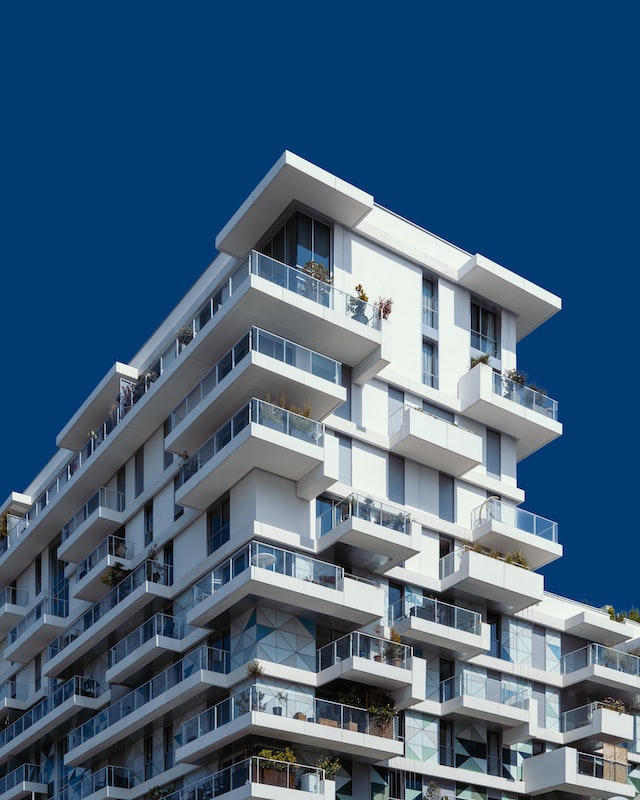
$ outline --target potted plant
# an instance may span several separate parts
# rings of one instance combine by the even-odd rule
[[[366,305],[369,300],[368,296],[364,290],[362,284],[357,284],[355,288],[357,295],[356,297],[350,297],[348,303],[349,310],[353,319],[361,322],[368,323],[369,319],[365,313]]]
[[[247,673],[249,677],[255,678],[260,677],[264,675],[264,668],[257,659],[253,659],[253,660],[247,663]]]
[[[287,693],[284,691],[278,690],[280,691],[276,691],[276,698],[279,702],[284,704],[284,707],[286,711],[287,699]],[[283,707],[282,705],[275,705],[272,710],[274,714],[280,716],[282,715]]]
[[[147,556],[147,580],[154,582],[159,582],[164,572],[164,567],[161,562],[157,558],[157,549],[154,543],[151,543],[148,549]]]
[[[114,564],[108,567],[105,573],[100,578],[101,582],[106,585],[113,587],[117,585],[130,574],[131,570],[125,568],[121,562],[115,562]]]
[[[384,298],[380,297],[377,302],[376,306],[376,310],[379,317],[385,320],[390,316],[392,310],[393,300],[390,298]]]
[[[524,554],[520,550],[516,550],[512,553],[510,553],[505,556],[505,563],[515,565],[527,570],[530,569],[528,560]]]
[[[192,325],[186,325],[181,327],[180,327],[176,333],[176,337],[182,347],[186,346],[193,340],[194,334]]]
[[[294,784],[294,770],[289,769],[288,765],[297,763],[297,759],[295,751],[288,745],[279,750],[264,748],[257,753],[259,759],[261,782],[270,785],[281,786],[293,788]]]
[[[402,666],[403,661],[404,649],[401,637],[393,626],[390,630],[390,640],[386,648],[385,653],[387,660],[391,662],[394,666]]]
[[[339,757],[331,758],[327,755],[319,755],[316,761],[316,768],[324,770],[325,778],[330,780],[334,779],[336,775],[342,766]]]
[[[378,736],[389,739],[393,738],[393,718],[397,716],[397,712],[394,699],[389,693],[381,693],[371,697],[367,710],[370,716],[369,725],[369,734]]]
[[[339,702],[346,706],[344,710],[344,717],[346,729],[353,731],[358,731],[358,726],[357,719],[358,713],[354,710],[362,707],[362,700],[361,695],[356,686],[352,686],[339,695]]]
[[[481,355],[471,357],[470,364],[471,369],[478,364],[488,364],[490,359],[490,353],[486,352]]]

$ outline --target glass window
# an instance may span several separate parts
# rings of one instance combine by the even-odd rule
[[[388,496],[391,501],[402,504],[405,502],[404,495],[405,495],[404,474],[405,463],[403,458],[389,453],[388,460]]]
[[[330,270],[331,237],[331,227],[308,215],[301,212],[295,212],[287,221],[274,235],[270,241],[260,248],[260,252],[290,266],[303,267],[308,261],[313,261]]]
[[[184,512],[184,507],[178,504],[174,501],[174,521],[181,517]],[[179,474],[174,479],[174,496],[175,498],[175,493],[180,487],[181,483]]]
[[[337,435],[339,447],[339,481],[351,485],[352,483],[352,451],[351,453],[352,444],[351,439],[348,437]]]
[[[228,494],[223,497],[214,503],[208,514],[208,531],[207,550],[208,554],[213,553],[229,540],[230,536],[230,500]]]
[[[437,328],[437,317],[435,291],[435,285],[433,281],[427,278],[423,278],[422,289],[423,311],[423,324],[434,329]]]
[[[422,383],[433,388],[438,388],[436,354],[436,347],[434,343],[427,340],[423,340],[422,353]]]
[[[351,420],[351,386],[352,374],[350,366],[343,364],[341,370],[341,385],[346,388],[346,401],[337,408],[334,413],[339,417],[344,419]]]
[[[487,472],[497,476],[501,475],[501,445],[500,434],[494,430],[487,429],[486,434],[486,464]]]
[[[138,497],[144,491],[144,466],[143,449],[141,448],[135,453],[134,460],[135,486],[135,497]]]
[[[495,312],[484,307],[473,301],[471,307],[471,347],[484,353],[489,353],[492,357],[497,357],[497,338],[498,334],[497,327],[497,316]]]
[[[423,401],[423,411],[451,423],[455,422],[455,414],[447,410],[441,408],[432,404],[427,401]]]
[[[144,512],[144,546],[148,547],[153,540],[153,500],[145,505]]]
[[[448,475],[441,473],[439,475],[439,505],[438,516],[442,519],[452,522],[455,522],[454,493],[454,479]]]

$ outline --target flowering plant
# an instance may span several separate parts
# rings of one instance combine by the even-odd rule
[[[625,712],[626,708],[624,701],[618,698],[614,698],[610,696],[607,696],[598,701],[598,705],[602,707],[617,711],[621,714]]]
[[[385,298],[380,297],[377,303],[377,308],[379,315],[382,319],[388,319],[392,309],[393,300],[390,298],[383,299]]]

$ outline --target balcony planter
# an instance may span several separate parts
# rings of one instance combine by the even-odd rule
[[[258,756],[261,759],[260,764],[260,782],[264,784],[283,787],[294,788],[294,782],[295,776],[294,771],[288,768],[288,764],[296,764],[296,756],[293,750],[287,746],[283,750],[275,751],[271,749],[263,749],[259,751]]]

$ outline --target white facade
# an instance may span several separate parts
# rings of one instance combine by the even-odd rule
[[[546,592],[539,568],[563,555],[556,524],[539,509],[522,509],[524,493],[517,480],[517,463],[563,433],[555,400],[520,380],[516,343],[562,308],[559,298],[482,256],[469,254],[375,204],[373,197],[286,151],[215,239],[220,254],[129,364],[116,363],[57,437],[58,453],[24,492],[12,492],[3,505],[0,539],[0,714],[0,800],[27,796],[129,800],[140,798],[292,798],[414,800],[424,797],[499,800],[533,797],[636,797],[635,764],[640,763],[639,624]],[[337,759],[339,771],[326,773],[322,766]]]

